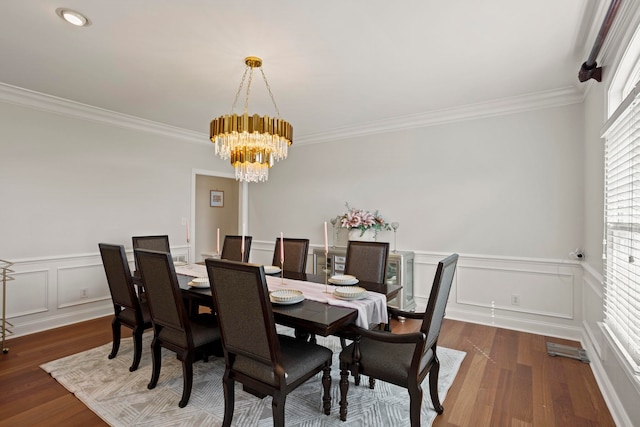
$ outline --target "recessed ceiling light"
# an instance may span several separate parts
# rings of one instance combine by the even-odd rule
[[[59,16],[67,22],[73,25],[81,27],[86,26],[90,24],[90,22],[85,16],[78,12],[70,9],[64,8],[59,8],[55,11]]]

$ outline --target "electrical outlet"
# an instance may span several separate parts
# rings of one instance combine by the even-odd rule
[[[88,298],[88,289],[86,288],[82,288],[81,291],[81,298]]]
[[[186,226],[187,220],[185,217],[182,217],[181,220],[181,224],[182,226]]]
[[[520,296],[516,294],[512,294],[511,297],[511,304],[514,305],[520,305]]]

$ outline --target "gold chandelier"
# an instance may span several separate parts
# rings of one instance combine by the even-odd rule
[[[231,164],[234,168],[236,180],[251,182],[267,181],[269,168],[277,161],[287,158],[288,152],[288,147],[292,144],[293,128],[288,122],[279,118],[280,114],[262,67],[262,60],[257,57],[246,57],[245,61],[246,67],[232,107],[231,114],[221,116],[212,120],[210,124],[210,137],[215,146],[215,153],[224,160],[229,159]],[[250,92],[254,68],[259,68],[278,117],[260,116],[256,114],[251,117],[248,113],[248,108]],[[244,113],[239,115],[233,113],[248,73],[249,78],[247,86]]]

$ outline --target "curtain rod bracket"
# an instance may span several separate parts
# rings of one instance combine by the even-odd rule
[[[579,71],[578,76],[580,82],[585,82],[592,78],[599,82],[603,81],[602,80],[602,67],[597,67],[596,61],[591,67],[587,66],[586,62],[582,64],[582,65]]]

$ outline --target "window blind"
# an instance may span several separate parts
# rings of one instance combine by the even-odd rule
[[[640,373],[640,145],[640,95],[635,88],[628,95],[605,126],[603,134],[605,141],[605,205],[604,210],[605,228],[604,249],[604,324],[636,373]]]

